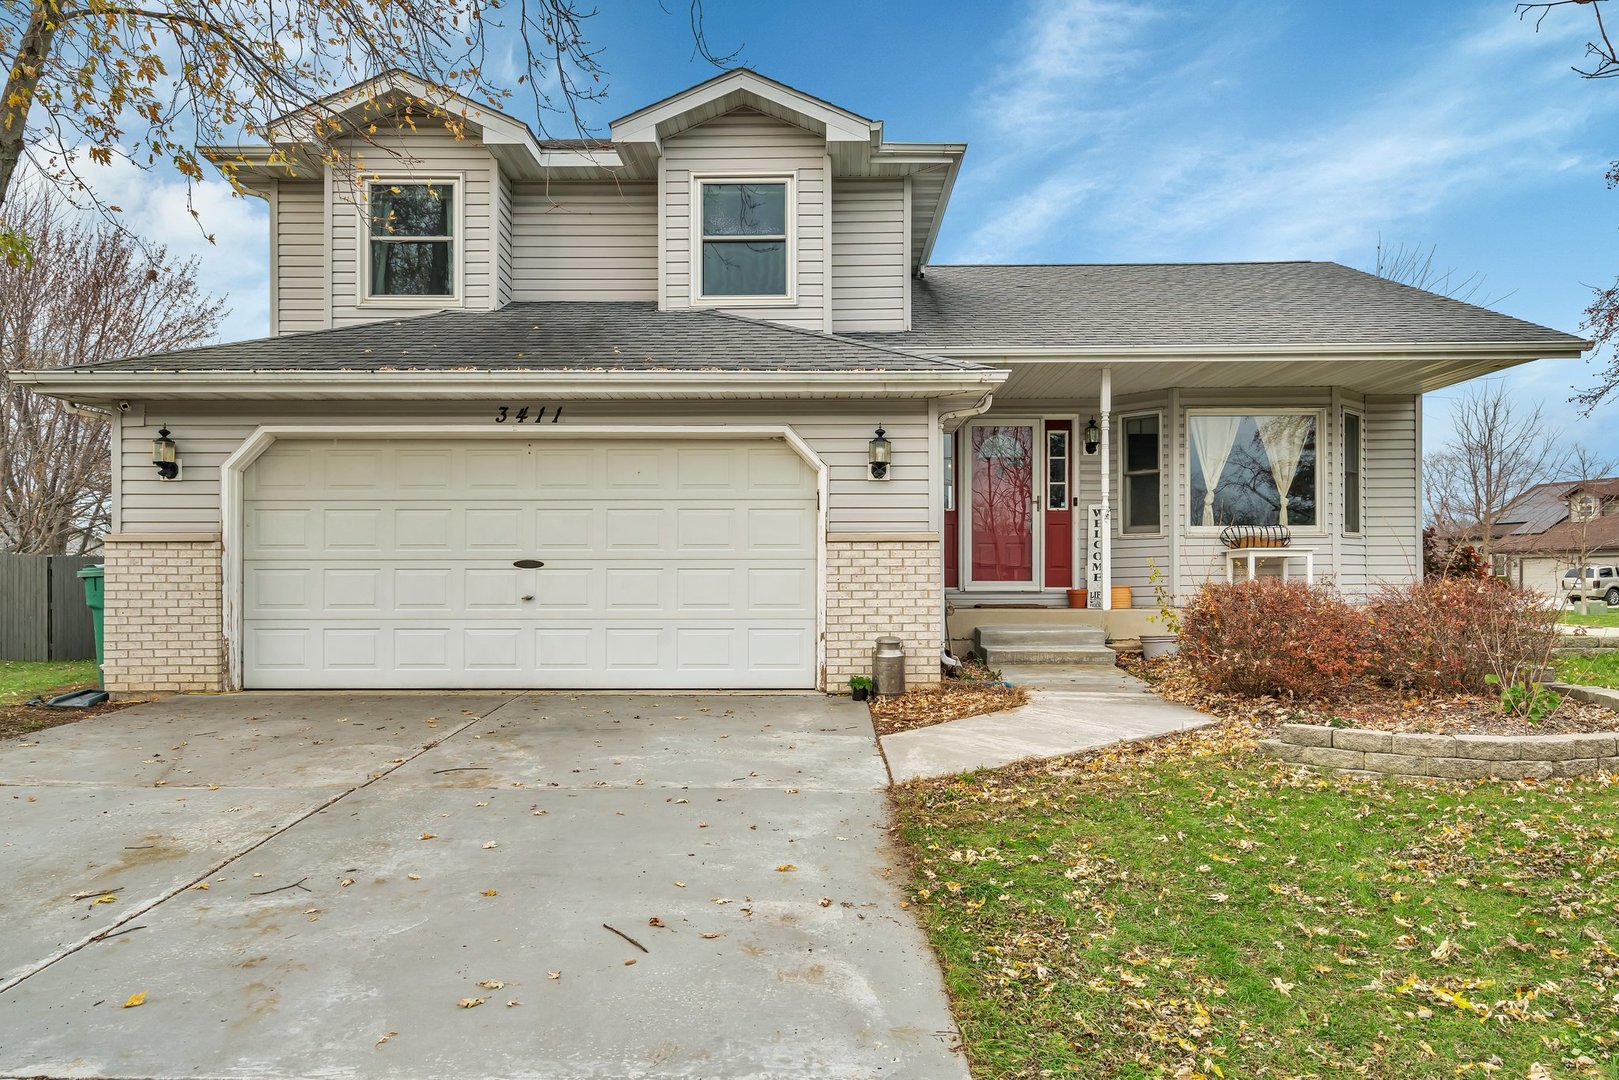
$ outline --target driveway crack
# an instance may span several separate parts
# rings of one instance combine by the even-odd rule
[[[0,983],[0,994],[6,993],[57,963],[93,944],[118,935],[122,928],[261,847],[354,794],[388,777],[468,729],[487,720],[506,707],[529,695],[523,690],[482,714],[474,717],[369,776],[362,782],[341,791],[210,866],[198,875],[167,888],[156,896],[138,904],[104,927],[59,949],[46,957],[4,978]]]

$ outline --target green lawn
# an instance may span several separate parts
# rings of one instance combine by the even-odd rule
[[[99,680],[95,660],[47,662],[0,661],[0,705],[17,704],[48,692],[96,685]]]
[[[1619,627],[1619,608],[1605,608],[1597,605],[1593,605],[1591,614],[1580,614],[1570,610],[1563,615],[1562,622],[1572,625],[1604,627]]]
[[[914,895],[940,956],[975,1077],[1250,1077],[1505,1078],[1619,1075],[1619,785],[1447,785],[1296,778],[1222,734],[1198,733],[1165,744],[904,787],[895,792],[900,836],[914,854]]]
[[[1560,681],[1566,682],[1619,689],[1619,649],[1592,650],[1586,654],[1564,657],[1556,661],[1556,667]]]

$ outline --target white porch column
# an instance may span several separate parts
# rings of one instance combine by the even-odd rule
[[[1104,365],[1101,375],[1100,404],[1100,425],[1101,445],[1100,449],[1102,526],[1101,545],[1102,579],[1102,610],[1112,609],[1111,540],[1112,533],[1111,522],[1110,491],[1111,476],[1110,459],[1111,368]]]

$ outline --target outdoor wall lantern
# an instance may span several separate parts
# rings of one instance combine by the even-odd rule
[[[179,477],[180,467],[177,451],[177,444],[168,436],[172,433],[164,426],[160,429],[158,438],[153,440],[153,463],[157,468],[160,478],[164,480],[173,480]]]
[[[885,438],[885,429],[879,425],[872,440],[868,443],[868,458],[871,478],[875,480],[883,480],[887,478],[891,457],[891,442]]]
[[[1097,453],[1100,447],[1101,435],[1096,419],[1092,417],[1083,431],[1083,440],[1084,452],[1088,455],[1093,455]]]

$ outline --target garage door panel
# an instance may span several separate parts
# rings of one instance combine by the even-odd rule
[[[448,446],[275,444],[245,478],[244,651],[246,685],[262,687],[785,687],[814,685],[816,600],[815,473],[781,445],[717,442],[681,444],[528,441],[507,447],[470,442]],[[515,560],[543,559],[543,569],[517,569]]]

